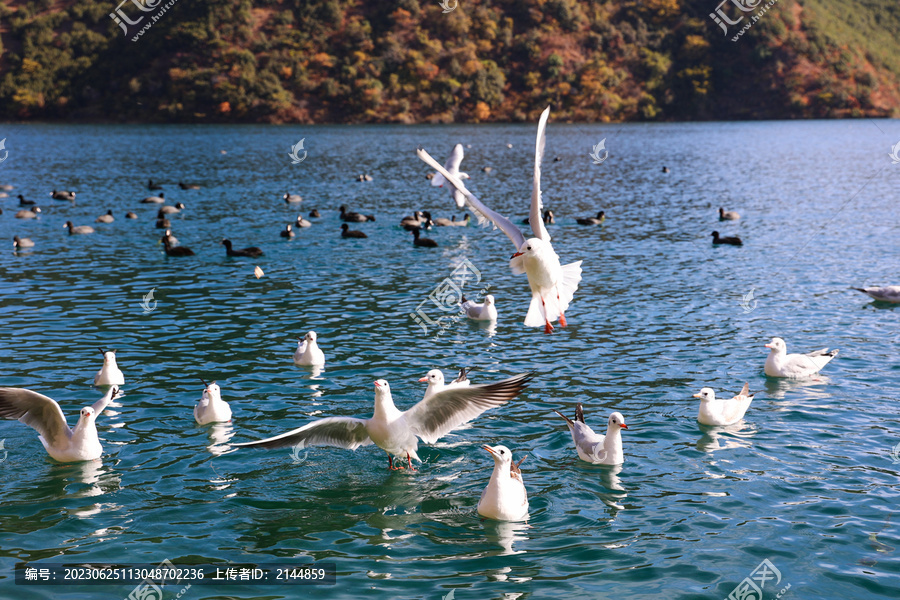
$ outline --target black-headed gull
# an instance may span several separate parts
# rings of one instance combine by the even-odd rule
[[[740,393],[730,399],[716,399],[714,390],[708,387],[702,388],[700,392],[692,396],[701,400],[698,416],[698,422],[704,425],[713,426],[727,426],[738,422],[743,418],[752,401],[754,395],[749,393],[749,384],[745,383]]]
[[[454,429],[492,408],[498,407],[515,398],[533,376],[529,374],[522,374],[496,383],[446,389],[404,411],[398,410],[393,402],[388,381],[381,379],[375,381],[375,405],[373,417],[366,419],[339,417],[330,417],[314,421],[298,429],[273,437],[257,441],[233,445],[237,447],[252,447],[275,448],[294,446],[301,449],[310,446],[334,446],[352,450],[373,443],[388,453],[390,470],[395,470],[392,456],[406,457],[410,470],[412,459],[422,462],[416,452],[419,437],[424,443],[433,443]]]
[[[886,286],[882,287],[852,288],[868,295],[872,298],[877,301],[893,303],[900,303],[900,286]]]
[[[16,419],[38,431],[41,442],[49,455],[54,459],[61,462],[73,462],[94,460],[102,456],[102,447],[99,440],[95,420],[111,401],[124,395],[114,384],[106,392],[103,397],[92,405],[81,409],[79,419],[74,429],[70,429],[59,405],[55,400],[31,390],[20,388],[0,388],[0,418],[9,419]]]
[[[464,157],[464,152],[462,144],[456,144],[453,149],[450,156],[444,166],[445,171],[459,180],[468,179],[469,175],[458,170]],[[456,203],[458,208],[464,208],[465,204],[465,197],[459,190],[455,189],[450,185],[452,195]],[[431,178],[431,186],[442,187],[447,181],[446,177],[440,171]]]
[[[98,348],[103,356],[103,365],[94,377],[94,386],[120,385],[124,385],[124,375],[117,365],[116,358],[116,350],[109,350],[105,351],[101,348]]]
[[[786,354],[786,344],[782,338],[774,337],[765,347],[771,350],[766,360],[764,370],[766,375],[770,377],[797,378],[809,377],[816,374],[838,354],[838,349],[831,351],[827,348],[805,354]]]
[[[538,327],[544,324],[545,332],[549,333],[553,330],[552,322],[558,320],[562,327],[566,326],[565,311],[568,307],[581,279],[581,261],[562,266],[550,242],[551,238],[543,222],[540,182],[541,162],[544,150],[546,125],[550,110],[549,106],[541,115],[537,132],[531,204],[529,220],[535,237],[526,239],[521,230],[508,219],[491,210],[467,190],[460,180],[454,177],[421,148],[416,151],[419,158],[437,170],[450,183],[463,194],[470,209],[482,222],[489,220],[506,234],[515,245],[517,252],[512,256],[509,264],[515,274],[526,273],[532,293],[532,299],[524,322],[525,326]]]
[[[607,432],[605,436],[594,432],[584,421],[582,406],[579,402],[576,406],[575,421],[571,420],[558,411],[553,410],[565,420],[574,441],[577,453],[580,459],[594,464],[615,465],[624,463],[624,455],[622,445],[621,429],[628,429],[622,414],[618,412],[614,412],[609,415]]]
[[[471,369],[461,368],[458,377],[449,383],[445,383],[445,379],[441,370],[437,369],[433,369],[428,372],[425,377],[420,378],[418,381],[428,383],[423,400],[426,400],[435,394],[448,388],[469,386],[471,383],[467,376]]]
[[[298,338],[298,346],[292,358],[296,364],[304,366],[321,365],[325,365],[325,359],[324,352],[317,346],[317,334],[313,331],[309,331],[304,338]]]
[[[480,303],[471,300],[467,300],[464,295],[461,298],[461,308],[465,311],[467,318],[482,321],[497,321],[498,315],[493,295],[489,294],[484,297],[484,302]]]
[[[204,381],[205,386],[200,400],[194,408],[194,417],[198,424],[203,425],[216,422],[229,422],[232,418],[232,411],[228,403],[222,399],[220,386],[213,382],[207,385]]]
[[[484,444],[483,448],[490,453],[494,460],[494,468],[489,482],[482,494],[477,506],[478,514],[487,518],[500,521],[523,521],[528,519],[528,505],[527,494],[519,466],[522,461],[517,464],[512,463],[512,453],[507,447],[500,445],[492,447]]]

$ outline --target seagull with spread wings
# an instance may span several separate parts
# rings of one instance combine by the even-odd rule
[[[397,470],[405,467],[394,467],[393,457],[406,457],[410,471],[413,459],[422,462],[417,454],[418,438],[427,443],[433,443],[454,429],[475,418],[487,410],[498,407],[515,398],[532,378],[532,374],[522,374],[496,383],[447,388],[421,401],[408,410],[400,411],[394,404],[388,382],[382,379],[375,381],[375,404],[373,417],[366,419],[343,417],[330,417],[317,420],[295,430],[273,437],[257,441],[232,445],[236,447],[262,447],[267,449],[294,446],[301,449],[310,446],[331,446],[354,450],[359,447],[374,444],[386,451],[389,458],[389,469]]]
[[[65,416],[57,402],[51,398],[25,388],[0,388],[0,419],[16,419],[39,432],[39,439],[51,457],[59,462],[73,462],[94,460],[102,456],[102,447],[100,443],[96,426],[96,419],[109,404],[113,400],[121,397],[118,386],[112,385],[103,397],[92,405],[81,409],[79,419],[74,429],[69,428]]]
[[[562,265],[550,242],[551,238],[543,222],[540,182],[542,157],[544,152],[546,126],[550,111],[548,106],[540,117],[536,141],[533,183],[529,222],[535,237],[526,239],[522,231],[507,218],[490,209],[467,190],[461,181],[438,163],[423,149],[416,150],[419,158],[437,170],[439,174],[463,195],[468,206],[476,215],[481,224],[489,220],[506,234],[516,247],[509,264],[515,274],[526,273],[532,294],[532,299],[524,322],[525,326],[536,327],[544,325],[546,334],[553,330],[552,322],[558,320],[561,327],[566,327],[565,311],[568,307],[581,279],[581,261]]]
[[[468,179],[469,175],[458,170],[464,157],[464,152],[462,144],[456,144],[453,149],[450,156],[444,166],[444,170],[459,180]],[[461,209],[465,207],[465,197],[459,190],[453,189],[451,184],[451,193],[457,205],[457,207]],[[431,180],[431,186],[442,187],[447,180],[441,172],[437,172]]]

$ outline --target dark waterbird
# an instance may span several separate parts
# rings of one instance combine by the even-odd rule
[[[599,225],[603,223],[605,219],[605,212],[601,210],[598,213],[596,217],[577,218],[576,221],[578,224],[585,225]]]
[[[355,230],[349,230],[349,224],[345,223],[340,226],[342,231],[341,236],[344,238],[366,238],[368,237],[364,232]]]
[[[221,243],[226,247],[226,255],[232,257],[258,257],[263,255],[263,251],[257,247],[249,247],[239,250],[233,250],[232,243],[229,239],[223,239]]]
[[[280,232],[280,236],[284,238],[293,238],[295,235],[291,224],[287,224],[285,228],[285,229]]]
[[[742,246],[742,241],[739,237],[735,236],[730,236],[720,237],[719,231],[713,231],[711,235],[712,235],[713,239],[713,244],[718,245],[722,244],[738,246]]]
[[[183,246],[173,246],[172,243],[173,238],[167,233],[160,239],[164,245],[165,251],[167,255],[176,257],[183,256],[194,256],[195,254],[190,248]]]
[[[375,215],[365,215],[355,212],[347,211],[346,205],[341,205],[339,209],[340,211],[340,218],[346,222],[358,222],[375,221]]]
[[[414,246],[419,247],[438,247],[437,243],[434,239],[420,237],[420,228],[412,229],[412,233],[414,238]]]
[[[189,184],[181,182],[178,183],[180,189],[185,190],[195,190],[200,189],[200,186],[196,184]]]
[[[24,198],[25,197],[21,194],[18,195],[19,203],[21,205],[34,205],[35,201],[28,200]]]
[[[147,186],[148,190],[153,191],[160,190],[164,188],[160,185],[156,184],[151,180],[153,179],[149,179],[148,182]]]

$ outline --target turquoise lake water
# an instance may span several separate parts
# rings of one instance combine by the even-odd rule
[[[405,598],[470,600],[541,598],[725,598],[766,559],[781,578],[764,582],[762,598],[897,598],[900,594],[900,309],[875,304],[850,286],[900,284],[900,167],[887,155],[900,138],[900,121],[557,125],[551,115],[543,177],[546,204],[558,217],[550,232],[563,263],[583,259],[584,277],[567,314],[570,326],[548,335],[522,325],[529,298],[527,282],[506,266],[514,247],[501,232],[473,226],[430,230],[440,249],[416,249],[398,221],[417,208],[460,217],[447,191],[430,187],[414,149],[421,144],[442,162],[455,142],[465,143],[470,189],[491,207],[520,221],[529,209],[535,126],[101,126],[5,125],[7,159],[0,164],[0,182],[16,186],[1,202],[0,234],[10,245],[0,256],[0,386],[26,387],[57,399],[73,426],[79,409],[100,397],[91,379],[102,363],[97,346],[117,348],[127,395],[98,419],[103,461],[63,465],[49,459],[32,429],[14,421],[0,422],[6,456],[0,467],[0,598],[126,598],[135,585],[23,586],[12,582],[16,563],[336,563],[337,584],[327,587],[192,586],[181,598]],[[472,381],[482,384],[533,369],[537,377],[519,398],[418,452],[424,461],[417,473],[389,472],[378,448],[232,451],[227,444],[275,435],[324,416],[371,416],[374,379],[388,379],[401,409],[420,400],[425,387],[416,381],[434,367],[452,375],[460,366],[476,366]],[[460,321],[436,339],[408,316],[467,258],[482,277],[463,288],[473,295],[489,284],[501,316],[495,330]],[[493,464],[481,444],[505,444],[520,458],[531,506],[527,525],[482,521],[474,511]],[[577,402],[599,432],[614,409],[627,418],[621,469],[580,463],[557,409],[572,415]],[[784,337],[790,353],[837,347],[841,352],[815,380],[768,381],[762,370],[771,336]],[[709,385],[721,395],[737,393],[746,380],[757,394],[743,422],[725,429],[699,426],[695,393]],[[171,218],[173,233],[196,257],[165,257],[154,222],[156,206],[140,204],[149,177],[164,184],[166,199],[188,207]],[[191,412],[203,388],[199,378],[218,381],[235,414],[229,425],[197,427]],[[292,364],[296,337],[315,329],[328,362],[319,374]],[[343,203],[378,220],[353,226],[368,233],[367,240],[342,240],[337,209]],[[317,207],[323,216],[288,242],[278,236],[285,224]],[[265,250],[260,259],[227,258],[220,239]],[[45,209],[36,221],[14,219],[19,192]],[[743,237],[744,247],[712,247],[711,231]],[[66,220],[97,227],[92,236],[68,236]],[[574,218],[607,211],[603,227],[578,226]],[[34,250],[12,253],[13,234],[33,238]],[[302,137],[308,156],[293,166],[287,153]],[[610,155],[595,166],[588,153],[603,138]],[[51,189],[76,190],[76,203],[49,199]],[[740,222],[719,223],[718,206],[742,213]],[[299,209],[281,201],[285,191],[303,195]],[[117,220],[108,226],[92,222],[110,208]],[[157,305],[149,314],[140,305],[152,288]],[[201,190],[179,190],[177,181],[199,183]],[[182,591],[168,585],[165,599]]]

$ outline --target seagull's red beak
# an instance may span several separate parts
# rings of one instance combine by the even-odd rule
[[[380,383],[379,385],[378,381],[375,381],[374,383],[375,387],[380,387]]]
[[[495,456],[495,454],[493,450],[490,446],[486,445],[483,445],[482,448],[484,449],[493,456]]]
[[[418,382],[427,382],[428,380],[428,378],[427,377],[423,377],[419,379]]]
[[[627,424],[623,423],[620,426],[621,429],[628,429],[628,428]]]
[[[511,258],[519,257],[520,256],[524,254],[522,252],[518,252],[514,254],[513,254]]]
[[[770,349],[772,348],[772,345],[769,343],[768,343],[763,346]]]

